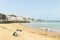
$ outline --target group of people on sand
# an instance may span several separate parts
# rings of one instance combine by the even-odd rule
[[[18,36],[17,31],[23,32],[22,31],[21,29],[16,29],[16,30],[13,34],[13,36],[17,37]]]

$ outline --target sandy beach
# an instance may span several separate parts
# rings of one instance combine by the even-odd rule
[[[5,24],[0,24],[0,40],[60,40],[60,34],[59,33],[51,32],[44,30],[33,28],[22,25],[19,23],[7,23]],[[21,32],[19,31],[15,32],[19,35],[18,36],[14,36],[13,34],[17,29],[22,30]]]

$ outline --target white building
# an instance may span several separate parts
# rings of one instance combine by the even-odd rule
[[[8,21],[16,21],[17,20],[17,16],[15,15],[7,15],[8,19]]]
[[[23,21],[24,20],[23,17],[17,16],[17,18],[20,22],[22,20]]]
[[[23,17],[18,16],[14,15],[7,15],[8,19],[8,21],[21,21],[22,20],[23,21],[24,20]]]

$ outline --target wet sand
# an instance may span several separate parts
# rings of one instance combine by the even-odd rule
[[[7,23],[9,24],[5,23],[7,24],[0,24],[0,40],[60,40],[60,34],[59,33],[51,32],[44,30],[33,28],[22,25],[19,23]],[[18,35],[19,36],[14,36],[13,34],[15,31]],[[18,31],[16,32],[17,29],[22,30],[22,32]]]

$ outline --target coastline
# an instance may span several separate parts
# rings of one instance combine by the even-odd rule
[[[22,25],[35,28],[40,29],[46,30],[46,28],[48,32],[49,31],[60,33],[60,23],[52,23],[43,22],[39,23],[22,23]]]
[[[0,39],[3,40],[60,40],[60,34],[55,32],[48,31],[40,29],[30,27],[22,25],[23,24],[17,23],[9,23],[7,24],[0,24]],[[16,29],[21,29],[22,31],[23,32],[18,32],[18,35],[20,36],[16,37],[15,37],[12,35],[14,31],[15,33]],[[2,32],[2,30],[3,30],[3,31]]]

